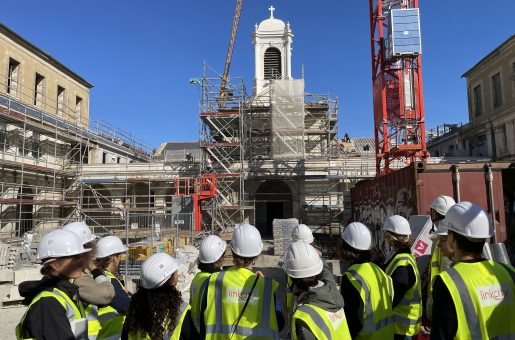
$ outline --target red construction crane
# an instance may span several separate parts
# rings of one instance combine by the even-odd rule
[[[374,125],[376,156],[376,175],[383,175],[392,171],[391,166],[394,161],[402,161],[407,165],[417,160],[426,161],[429,155],[426,148],[424,109],[422,86],[422,70],[418,0],[369,0],[371,43],[374,120]]]

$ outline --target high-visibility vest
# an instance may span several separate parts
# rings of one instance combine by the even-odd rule
[[[208,304],[204,313],[206,339],[229,339],[236,340],[252,338],[267,339],[279,339],[279,334],[274,301],[274,294],[278,287],[278,282],[269,278],[258,277],[248,269],[232,267],[228,270],[212,274],[209,280],[207,295]],[[248,298],[249,301],[246,308],[236,327],[236,321]],[[249,299],[249,294],[256,280],[256,284]]]
[[[428,295],[432,295],[432,293],[434,281],[436,277],[440,272],[441,266],[442,254],[438,244],[441,241],[437,240],[436,239],[433,252],[431,253],[430,266],[429,271],[430,269],[430,281],[428,285]]]
[[[421,326],[422,310],[421,281],[420,276],[416,262],[412,254],[400,253],[393,258],[385,271],[387,275],[391,276],[398,267],[405,266],[411,266],[415,274],[415,283],[406,292],[398,304],[393,308],[394,322],[394,333],[397,334],[411,336],[418,334]]]
[[[30,340],[31,338],[22,338],[23,328],[23,324],[27,314],[30,310],[33,304],[34,304],[43,298],[53,298],[57,300],[64,309],[69,322],[70,322],[70,328],[76,339],[88,339],[87,330],[87,324],[84,317],[84,312],[79,302],[79,308],[68,295],[62,291],[54,287],[52,291],[42,291],[33,299],[24,315],[16,327],[15,332],[18,340]]]
[[[98,307],[92,304],[88,304],[84,310],[88,325],[88,336],[89,340],[96,340],[99,332],[101,328],[100,322],[98,318]],[[82,275],[87,275],[93,278],[93,277],[89,271],[85,271]],[[74,279],[69,280],[73,283],[76,281]]]
[[[110,305],[104,307],[98,308],[98,319],[100,323],[101,327],[96,340],[111,340],[120,339],[123,327],[125,316],[118,313],[115,308]],[[125,288],[115,275],[108,271],[104,271],[104,275],[110,279],[115,279],[121,287]]]
[[[184,306],[184,308],[181,307],[182,312],[181,313],[177,323],[174,328],[170,331],[170,321],[167,321],[166,331],[163,335],[162,340],[179,340],[180,338],[182,326],[184,320],[187,313],[191,308],[189,304]],[[146,332],[142,331],[138,331],[136,334],[132,333],[128,333],[128,340],[153,340]]]
[[[458,325],[455,339],[515,339],[515,270],[512,266],[488,261],[482,261],[473,263],[459,262],[439,275],[448,289],[453,301],[456,311]]]
[[[351,337],[343,308],[336,312],[330,312],[316,306],[309,304],[302,305],[299,305],[295,311],[292,318],[292,331],[291,335],[293,340],[297,340],[296,325],[296,321],[301,320],[305,323],[311,332],[317,339],[338,340],[350,340]]]
[[[293,300],[293,282],[291,277],[289,276],[287,276],[286,302],[286,306],[287,310],[290,310],[292,308]]]
[[[370,262],[365,263],[354,264],[343,274],[348,277],[351,283],[358,291],[362,300],[363,305],[362,328],[354,339],[378,339],[382,340],[393,339],[393,313],[392,309],[393,291],[393,286],[391,278],[385,274],[381,268]]]
[[[207,280],[212,273],[206,272],[198,272],[192,281],[190,288],[190,298],[189,303],[191,307],[191,317],[195,326],[198,332],[200,330],[201,304],[204,289],[204,285],[207,284]]]

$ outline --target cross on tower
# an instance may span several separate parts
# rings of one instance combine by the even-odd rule
[[[275,10],[275,9],[272,5],[269,7],[269,11],[270,9],[271,14],[270,18],[273,19],[274,18],[273,13]]]

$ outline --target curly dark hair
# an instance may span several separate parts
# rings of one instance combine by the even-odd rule
[[[176,325],[179,318],[180,309],[182,302],[181,292],[174,286],[165,283],[163,286],[153,289],[146,289],[141,287],[132,297],[127,313],[124,325],[124,331],[127,334],[143,331],[152,339],[161,339],[166,330],[164,325]]]

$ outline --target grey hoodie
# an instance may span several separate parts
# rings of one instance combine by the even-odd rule
[[[324,262],[324,267],[319,279],[319,285],[313,287],[308,291],[301,293],[298,299],[298,305],[306,304],[310,304],[331,312],[335,312],[343,308],[344,304],[343,298],[336,286],[336,283],[333,275],[329,267]],[[316,340],[316,338],[302,322],[297,321],[296,330],[298,339],[303,340]]]

